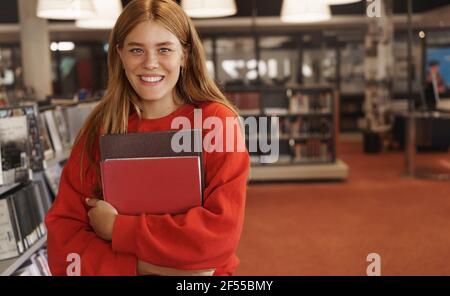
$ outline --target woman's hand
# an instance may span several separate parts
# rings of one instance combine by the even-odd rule
[[[117,210],[110,204],[102,200],[97,199],[93,198],[86,198],[86,202],[88,206],[93,207],[88,211],[88,215],[90,222],[90,224],[94,230],[98,237],[108,241],[112,240],[113,227],[115,222],[116,217],[118,214]]]

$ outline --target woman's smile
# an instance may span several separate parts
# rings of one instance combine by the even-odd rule
[[[165,77],[166,76],[158,75],[140,75],[138,76],[141,83],[145,86],[157,86],[161,84]]]

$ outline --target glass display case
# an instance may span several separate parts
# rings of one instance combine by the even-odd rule
[[[268,36],[259,38],[260,56],[259,71],[260,77],[263,83],[269,85],[283,85],[287,83],[296,83],[298,79],[299,52],[297,40],[293,37],[289,36]]]
[[[363,94],[365,85],[364,70],[364,45],[360,43],[347,43],[340,51],[340,91],[342,95],[348,95]]]
[[[322,48],[308,48],[303,50],[303,61],[302,65],[303,83],[305,85],[330,84],[336,84],[336,69],[337,59],[336,50],[334,49],[323,46]]]
[[[218,38],[216,43],[217,57],[217,79],[222,85],[229,86],[247,85],[256,82],[258,77],[257,68],[257,62],[255,56],[255,39],[251,37],[239,36],[237,37],[228,37]]]

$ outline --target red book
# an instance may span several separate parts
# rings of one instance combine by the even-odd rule
[[[196,156],[177,156],[175,157],[158,157],[136,158],[106,159],[101,164],[103,194],[106,201],[115,207],[120,214],[130,215],[153,214],[181,214],[192,208],[202,205],[202,174],[200,158]]]

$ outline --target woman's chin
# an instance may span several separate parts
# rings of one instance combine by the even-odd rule
[[[148,103],[146,102],[150,103],[155,102],[163,99],[161,98],[163,97],[157,96],[141,95],[140,96],[140,100],[144,103]]]

